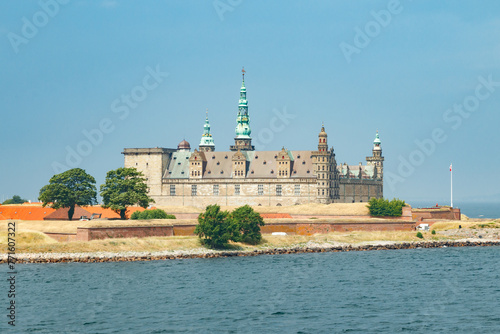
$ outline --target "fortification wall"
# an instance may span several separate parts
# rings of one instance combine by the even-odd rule
[[[415,229],[415,221],[409,221],[395,220],[393,221],[369,222],[320,222],[316,223],[290,222],[280,222],[267,224],[261,228],[262,234],[270,234],[274,232],[284,232],[290,235],[304,235],[323,234],[333,232],[360,231],[410,231]],[[77,228],[76,240],[81,241],[87,241],[111,238],[138,238],[156,236],[193,236],[197,224],[193,224],[158,226],[139,226],[117,227],[97,227]],[[62,239],[59,241],[67,241]]]
[[[172,224],[167,226],[138,226],[116,227],[88,227],[84,228],[80,227],[77,228],[76,240],[81,241],[87,241],[112,238],[139,238],[155,236],[173,236],[173,228]]]

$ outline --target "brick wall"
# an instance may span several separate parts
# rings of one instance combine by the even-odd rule
[[[76,240],[81,241],[87,241],[111,238],[132,238],[136,237],[138,238],[156,236],[173,236],[173,227],[171,226],[139,226],[117,227],[94,227],[86,228],[78,227],[77,230]]]
[[[284,232],[290,235],[306,235],[321,234],[333,232],[360,231],[412,231],[415,227],[415,221],[397,221],[369,222],[332,222],[304,223],[282,222],[267,224],[261,228],[262,234],[270,234],[274,232]],[[159,236],[193,236],[196,224],[184,224],[186,225],[154,226],[105,227],[77,228],[76,240],[81,241],[86,241],[111,238],[125,238]]]
[[[427,208],[429,209],[424,209],[412,210],[412,219],[417,220],[421,218],[425,220],[430,219],[435,220],[433,219],[438,219],[461,220],[461,214],[460,209],[456,208],[447,208],[449,209],[443,208]]]

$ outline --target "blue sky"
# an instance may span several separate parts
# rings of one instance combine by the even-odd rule
[[[195,148],[200,140],[207,107],[217,150],[226,150],[233,141],[242,66],[245,66],[252,134],[263,150],[277,150],[284,146],[293,150],[315,149],[322,121],[340,163],[357,164],[370,155],[375,132],[379,130],[385,161],[385,196],[410,200],[448,201],[450,181],[449,164],[454,163],[454,202],[473,200],[500,201],[499,146],[500,101],[500,2],[448,1],[266,1],[262,0],[168,1],[4,1],[0,3],[1,110],[2,116],[0,178],[0,200],[16,194],[35,201],[39,190],[60,167],[80,167],[95,177],[98,185],[102,184],[107,171],[123,166],[122,150],[126,147],[175,147],[184,137]],[[67,160],[70,150],[83,153]]]

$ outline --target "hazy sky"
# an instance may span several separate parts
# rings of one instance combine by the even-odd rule
[[[384,196],[411,200],[449,201],[450,166],[453,162],[454,194],[457,202],[473,199],[500,200],[499,148],[500,138],[500,1],[486,1],[324,1],[212,0],[206,1],[93,1],[0,1],[0,100],[1,120],[0,200],[16,194],[35,201],[40,189],[53,174],[67,168],[80,167],[95,177],[99,187],[107,171],[123,166],[122,150],[126,147],[175,147],[184,138],[197,148],[202,132],[207,107],[217,150],[227,150],[233,142],[241,78],[241,67],[245,67],[252,135],[260,150],[309,150],[317,147],[317,135],[323,122],[339,163],[357,164],[370,155],[375,134],[379,129],[385,160]]]

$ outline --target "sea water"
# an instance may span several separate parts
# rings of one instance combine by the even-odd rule
[[[143,262],[30,264],[17,264],[16,328],[9,326],[5,315],[1,315],[0,332],[37,333],[408,333],[500,333],[500,247],[471,247],[467,248],[450,248],[258,256],[252,257],[174,260]],[[0,264],[2,308],[6,313],[7,267]]]

